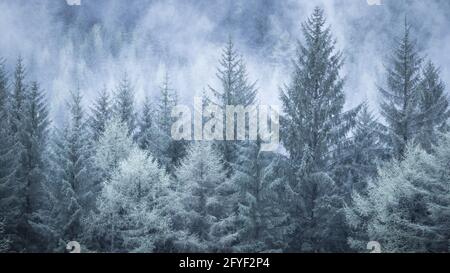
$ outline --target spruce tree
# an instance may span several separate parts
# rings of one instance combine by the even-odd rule
[[[25,103],[26,95],[25,70],[23,63],[23,60],[20,56],[17,61],[16,68],[15,68],[13,85],[12,102],[11,108],[12,116],[12,129],[14,134],[19,134],[21,127],[21,122],[23,118]],[[15,135],[16,139],[19,137]]]
[[[82,107],[82,97],[79,90],[71,92],[71,99],[69,103],[70,118],[62,129],[57,131],[54,140],[52,154],[52,170],[55,183],[56,197],[58,201],[57,212],[57,226],[60,227],[59,232],[59,237],[65,242],[72,240],[78,240],[82,237],[81,222],[82,216],[87,214],[93,207],[93,203],[95,200],[95,178],[92,163],[92,146],[89,139],[84,111]]]
[[[0,58],[0,186],[1,188],[0,193],[4,194],[8,191],[6,188],[13,178],[14,168],[13,156],[14,158],[13,145],[13,140],[12,131],[10,125],[10,110],[11,104],[10,96],[8,88],[9,87],[8,80],[4,66],[4,60]]]
[[[120,121],[127,125],[129,134],[133,135],[136,125],[135,99],[134,90],[127,74],[124,75],[120,82],[114,95],[115,95],[113,105],[113,112],[116,117],[120,119]]]
[[[5,226],[3,218],[0,218],[0,253],[5,253],[9,250],[9,246],[10,242],[8,238],[6,233]]]
[[[345,230],[341,229],[343,220],[340,211],[343,199],[340,179],[333,181],[333,173],[337,165],[343,163],[339,151],[345,149],[349,142],[347,135],[352,126],[359,107],[347,112],[343,112],[345,98],[343,90],[344,80],[340,77],[339,73],[343,63],[342,54],[335,49],[336,42],[331,35],[331,28],[327,27],[323,12],[320,8],[316,8],[312,16],[302,26],[304,42],[299,44],[295,62],[295,69],[292,76],[291,83],[282,90],[281,99],[284,112],[281,122],[281,133],[282,141],[289,154],[292,168],[296,170],[295,180],[290,182],[293,195],[291,209],[294,229],[291,244],[291,250],[316,252],[320,251],[341,250],[345,249]]]
[[[190,148],[188,154],[174,174],[177,178],[175,187],[180,197],[184,212],[180,212],[185,218],[183,219],[189,235],[198,239],[200,249],[204,251],[222,251],[230,247],[229,237],[222,237],[232,226],[231,215],[230,211],[231,203],[223,198],[228,188],[226,184],[226,175],[220,158],[210,143],[196,142]]]
[[[94,105],[91,109],[91,113],[89,125],[93,136],[93,141],[98,141],[100,137],[105,131],[106,124],[111,118],[112,114],[109,96],[105,87],[99,94],[97,99],[94,103]]]
[[[48,133],[50,121],[48,115],[47,104],[44,93],[40,89],[37,83],[33,82],[25,100],[26,107],[23,117],[23,126],[24,133],[20,141],[23,148],[19,162],[19,167],[24,175],[26,186],[24,194],[26,199],[25,214],[29,228],[27,232],[28,242],[30,251],[34,251],[45,250],[46,246],[53,240],[53,231],[51,225],[51,217],[50,212],[52,204],[51,199],[51,195],[47,180],[48,156]]]
[[[211,95],[206,98],[206,103],[218,106],[223,113],[223,121],[225,122],[226,109],[227,105],[234,106],[241,106],[245,107],[253,105],[256,101],[257,91],[255,87],[255,83],[249,83],[247,70],[244,60],[235,48],[230,36],[229,41],[223,50],[217,71],[217,77],[221,84],[220,88],[209,87]],[[237,152],[236,141],[226,140],[226,133],[224,129],[223,138],[226,141],[217,141],[215,144],[221,153],[225,167],[226,167],[228,176],[232,175],[232,164],[236,161]]]
[[[283,177],[274,178],[273,168],[277,163],[276,154],[269,152],[265,152],[261,150],[261,139],[255,141],[248,141],[245,145],[241,143],[238,149],[238,157],[234,166],[234,174],[231,178],[230,183],[235,190],[236,214],[235,223],[234,223],[237,235],[237,243],[232,248],[238,252],[263,252],[282,251],[285,246],[283,242],[286,233],[287,219],[287,213],[282,206],[282,199],[285,195],[285,191],[280,185],[278,180]]]
[[[345,159],[340,167],[335,171],[337,175],[343,182],[346,201],[350,201],[351,193],[356,190],[361,193],[365,192],[367,188],[367,180],[376,177],[377,171],[378,163],[389,158],[389,150],[386,144],[385,134],[386,130],[385,126],[378,122],[365,103],[357,117],[355,126],[349,147],[344,151],[340,151]]]
[[[449,117],[450,117],[449,102],[448,98],[445,93],[445,86],[440,78],[438,69],[430,62],[428,62],[423,71],[422,81],[420,85],[420,99],[419,103],[421,118],[422,122],[418,139],[425,150],[431,151],[433,145],[437,143],[439,131],[442,131],[446,129],[446,123]]]
[[[15,173],[15,159],[14,140],[10,121],[11,119],[10,112],[11,102],[8,87],[8,80],[4,66],[4,60],[0,58],[0,217],[2,221],[2,236],[5,238],[3,251],[7,251],[6,239],[9,234],[14,232],[14,214],[11,213],[12,205],[14,201]]]
[[[162,86],[160,88],[160,93],[154,111],[155,118],[154,121],[154,127],[146,128],[147,134],[146,139],[149,140],[146,144],[150,153],[154,156],[158,163],[166,169],[168,173],[173,174],[174,170],[179,164],[186,154],[186,141],[182,140],[173,140],[171,134],[171,129],[172,125],[175,120],[171,115],[172,114],[172,110],[177,104],[177,92],[170,87],[169,76],[166,72]]]
[[[404,32],[403,37],[397,39],[396,44],[389,62],[386,73],[386,88],[379,88],[383,100],[381,104],[381,113],[385,119],[388,126],[388,135],[393,157],[400,159],[404,154],[406,145],[415,139],[423,122],[419,110],[421,77],[420,73],[422,58],[418,50],[415,42],[411,37],[411,27],[405,19]]]
[[[25,68],[23,64],[23,59],[19,56],[14,73],[12,100],[12,105],[11,110],[12,114],[11,121],[14,145],[15,163],[15,179],[13,187],[13,198],[14,208],[10,208],[10,212],[16,215],[10,219],[14,219],[17,236],[13,241],[12,247],[16,250],[21,251],[26,251],[28,244],[30,227],[28,223],[29,207],[27,198],[28,186],[28,182],[26,178],[26,167],[27,162],[26,153],[26,148],[24,146],[27,136],[26,137],[25,127],[26,123],[25,118],[27,108],[26,99],[28,90],[25,81]]]
[[[71,163],[70,161],[68,148],[69,146],[69,136],[70,134],[69,127],[66,123],[63,128],[53,128],[50,158],[50,165],[49,176],[52,177],[52,191],[56,203],[51,214],[54,216],[54,223],[58,240],[54,251],[64,251],[66,242],[73,240],[79,240],[81,233],[81,220],[83,212],[80,199],[74,187],[70,182],[72,173],[69,167]]]
[[[47,145],[49,120],[46,103],[44,96],[39,88],[37,83],[33,83],[29,89],[25,85],[25,69],[21,58],[19,58],[14,75],[14,89],[10,99],[6,92],[6,79],[2,68],[1,82],[2,102],[1,108],[2,120],[2,159],[9,161],[2,163],[2,180],[1,187],[5,190],[2,194],[4,199],[2,205],[6,210],[1,214],[5,216],[6,231],[11,234],[12,250],[33,252],[47,250],[53,238],[53,232],[51,226],[50,210],[51,206],[50,190],[47,184]]]
[[[139,121],[139,129],[136,138],[138,144],[141,149],[145,150],[149,150],[151,146],[154,127],[154,107],[149,97],[146,95],[142,109],[141,115]]]
[[[450,222],[450,170],[449,166],[450,158],[450,132],[445,134],[441,134],[438,138],[437,145],[434,146],[435,156],[435,160],[437,167],[437,171],[433,172],[432,174],[434,178],[433,183],[430,183],[429,188],[430,195],[429,196],[429,204],[428,206],[433,228],[437,235],[433,245],[432,252],[448,252],[450,245],[450,228],[449,230]]]

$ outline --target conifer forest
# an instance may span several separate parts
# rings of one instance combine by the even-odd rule
[[[380,0],[380,5],[364,0],[212,0],[163,1],[87,0],[0,0],[0,252],[63,253],[70,241],[78,242],[82,252],[102,253],[131,252],[158,253],[330,253],[367,252],[367,244],[374,241],[380,244],[384,252],[450,252],[450,30],[450,2],[441,0]],[[240,121],[224,117],[231,109],[262,109],[259,105],[269,105],[280,111],[268,121],[269,139],[262,132],[266,117],[258,115],[259,127],[251,133],[250,112]],[[181,120],[185,123],[183,137],[174,137],[178,131]],[[203,113],[197,111],[193,104],[202,105]],[[190,109],[189,114],[181,113],[179,109]],[[268,139],[275,145],[268,149]]]

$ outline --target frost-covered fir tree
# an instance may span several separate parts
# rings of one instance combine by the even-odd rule
[[[98,173],[100,181],[109,180],[120,163],[128,157],[134,145],[130,135],[128,133],[128,128],[126,124],[122,122],[117,118],[112,118],[105,124],[105,130],[94,147],[94,158],[93,158],[95,166],[99,173]]]
[[[227,105],[236,106],[241,106],[246,107],[254,104],[256,100],[257,91],[255,87],[255,83],[250,83],[248,77],[246,66],[244,60],[235,48],[230,36],[228,43],[223,50],[217,71],[217,76],[221,84],[221,88],[215,88],[209,87],[211,95],[206,98],[206,103],[218,106],[224,114],[223,120],[226,121],[225,115]],[[227,172],[228,177],[232,172],[232,165],[237,157],[236,142],[228,140],[228,141],[218,141],[216,143],[223,159]],[[224,129],[223,139],[226,140],[226,132]]]
[[[355,192],[353,198],[353,205],[346,209],[347,222],[354,228],[364,228],[368,234],[362,241],[358,238],[349,237],[349,241],[352,247],[361,250],[365,249],[368,240],[381,242],[383,252],[421,252],[448,251],[448,238],[445,237],[445,233],[448,229],[446,218],[448,214],[448,191],[450,182],[441,167],[448,169],[448,162],[442,161],[433,155],[427,153],[417,146],[409,146],[402,161],[394,160],[388,163],[379,170],[379,177],[369,183],[367,195],[362,195]],[[444,224],[447,228],[439,229]],[[448,161],[448,155],[445,156]]]
[[[177,183],[175,187],[183,206],[183,210],[182,215],[185,217],[184,222],[189,234],[199,241],[200,247],[203,251],[223,251],[230,248],[236,237],[227,233],[232,230],[233,215],[230,211],[232,203],[227,198],[228,196],[229,186],[226,182],[226,176],[222,162],[220,157],[209,142],[196,142],[191,146],[188,154],[176,171]]]
[[[437,136],[439,131],[447,130],[446,123],[450,116],[449,103],[448,97],[445,93],[445,86],[440,78],[438,69],[430,62],[428,62],[423,71],[422,81],[420,85],[420,111],[422,122],[418,139],[419,143],[428,151],[431,151],[433,145],[437,143]]]
[[[445,134],[441,134],[438,139],[437,146],[434,146],[434,156],[438,171],[431,173],[434,178],[433,182],[426,186],[430,192],[428,208],[431,215],[432,224],[433,228],[437,235],[432,247],[432,252],[446,252],[450,251],[450,228],[449,230],[450,222],[450,132]]]
[[[347,112],[343,112],[345,100],[343,89],[344,82],[339,73],[343,63],[342,54],[335,49],[336,42],[333,38],[329,27],[327,27],[323,11],[317,7],[310,18],[302,26],[304,42],[299,44],[295,62],[295,67],[290,84],[282,90],[281,98],[284,114],[281,121],[281,139],[289,154],[292,168],[296,171],[295,180],[290,182],[292,189],[291,217],[294,230],[290,245],[291,251],[337,251],[345,248],[345,233],[342,228],[340,208],[344,197],[337,195],[339,189],[332,178],[334,169],[342,162],[339,151],[344,150],[348,145],[347,133],[352,127],[358,108]],[[339,179],[335,182],[343,183]]]
[[[125,123],[127,125],[129,134],[132,135],[136,128],[136,120],[135,101],[135,96],[133,87],[127,74],[124,75],[120,82],[114,95],[113,104],[113,114],[119,118],[121,122]]]
[[[55,211],[59,237],[61,241],[61,246],[71,240],[78,240],[81,236],[81,222],[82,216],[90,211],[93,207],[93,203],[95,200],[95,177],[92,165],[92,146],[89,140],[89,136],[82,106],[82,98],[79,90],[71,92],[71,99],[69,103],[70,117],[62,129],[55,129],[56,133],[53,139],[51,174],[55,190],[55,194],[58,204]]]
[[[261,150],[261,142],[259,138],[257,141],[249,141],[244,144],[242,142],[238,148],[238,155],[230,183],[235,190],[235,198],[237,214],[234,223],[238,239],[236,245],[233,246],[233,250],[237,252],[259,252],[282,251],[285,246],[283,241],[287,232],[286,228],[287,224],[287,211],[283,210],[281,199],[285,197],[285,192],[282,184],[283,176],[278,173],[274,173],[277,163],[277,155],[269,152],[265,152]]]
[[[97,241],[96,250],[107,252],[152,252],[157,251],[159,246],[164,245],[165,238],[170,234],[169,219],[162,216],[160,210],[165,204],[159,200],[165,195],[169,185],[169,180],[166,174],[146,152],[136,147],[131,149],[129,157],[120,163],[110,180],[104,182],[104,187],[97,201],[97,211],[88,218],[86,223],[88,236]]]
[[[112,116],[112,112],[110,102],[110,98],[105,87],[99,94],[97,99],[94,103],[94,105],[91,109],[91,114],[89,122],[90,127],[92,135],[94,140],[97,141],[104,132],[105,130],[106,124]]]
[[[389,140],[393,156],[399,159],[403,156],[407,143],[415,139],[423,122],[420,115],[419,109],[421,77],[420,73],[422,60],[415,42],[411,37],[411,27],[405,19],[404,32],[403,37],[397,39],[396,44],[389,62],[386,66],[387,67],[386,76],[386,88],[378,88],[383,98],[381,105],[381,112],[387,123]]]

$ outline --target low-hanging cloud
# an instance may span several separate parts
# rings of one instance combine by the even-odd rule
[[[217,86],[216,71],[222,48],[230,35],[246,60],[250,79],[257,82],[262,103],[277,104],[279,88],[288,83],[291,64],[297,41],[302,40],[300,25],[311,13],[315,5],[323,7],[338,43],[337,47],[344,52],[346,63],[342,73],[346,78],[347,107],[352,107],[366,99],[375,111],[378,103],[377,84],[383,84],[383,66],[396,35],[401,34],[404,15],[412,23],[414,36],[425,57],[429,58],[440,67],[445,82],[450,82],[450,56],[444,51],[450,40],[450,32],[447,28],[450,22],[450,2],[439,0],[383,0],[381,5],[371,5],[365,0],[304,0],[271,1],[267,0],[188,0],[184,1],[166,0],[145,1],[103,0],[82,0],[79,5],[68,5],[66,0],[0,0],[0,56],[6,58],[8,67],[12,70],[16,59],[20,54],[25,60],[28,79],[39,81],[51,100],[52,113],[55,121],[63,118],[62,114],[69,91],[79,87],[87,103],[94,99],[98,91],[105,87],[109,90],[113,90],[124,73],[129,75],[135,88],[138,102],[146,95],[156,96],[165,72],[169,72],[173,88],[177,89],[181,100],[189,103],[195,95],[199,95],[208,85]]]

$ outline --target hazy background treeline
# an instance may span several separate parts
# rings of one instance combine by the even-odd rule
[[[346,110],[366,100],[376,112],[379,98],[376,83],[383,79],[385,57],[393,43],[392,37],[403,30],[398,20],[408,14],[419,46],[442,70],[442,77],[445,82],[450,82],[449,57],[440,51],[450,43],[450,33],[446,27],[450,22],[449,3],[444,0],[383,0],[381,6],[369,6],[366,0],[325,0],[303,1],[291,0],[281,1],[259,0],[244,1],[236,0],[213,1],[197,0],[180,1],[174,0],[135,1],[131,3],[120,0],[83,0],[80,6],[68,6],[65,0],[2,0],[0,4],[1,11],[0,28],[3,38],[0,42],[0,50],[7,63],[6,69],[12,74],[16,57],[20,55],[26,60],[29,79],[41,78],[41,86],[49,94],[52,120],[60,125],[65,119],[65,102],[70,96],[68,91],[79,85],[85,98],[85,108],[95,97],[97,92],[105,86],[109,90],[115,89],[118,79],[127,71],[133,82],[138,100],[143,100],[147,93],[155,97],[166,70],[170,69],[172,85],[179,93],[179,98],[182,102],[191,104],[193,95],[200,95],[206,84],[218,84],[213,67],[218,57],[218,53],[231,34],[236,45],[245,56],[251,79],[258,81],[259,95],[262,102],[268,104],[280,104],[273,92],[288,81],[297,41],[303,39],[299,25],[316,5],[324,7],[340,49],[345,53],[346,65],[342,71],[347,80],[344,90],[347,95]]]

